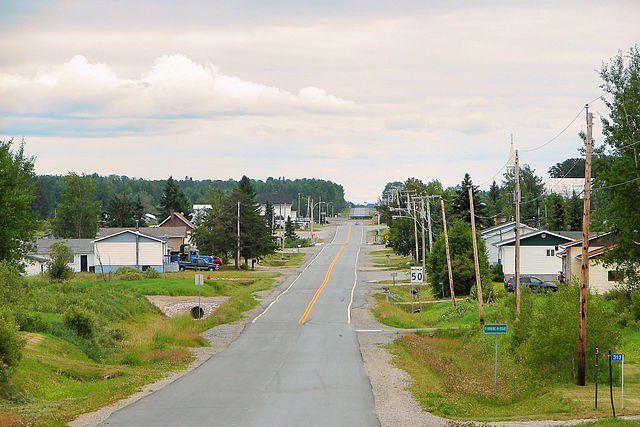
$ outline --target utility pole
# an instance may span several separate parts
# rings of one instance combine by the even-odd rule
[[[295,218],[299,221],[300,220],[302,215],[301,202],[301,194],[299,191],[298,195],[298,199],[297,214],[297,218]]]
[[[241,204],[239,200],[237,203],[237,236],[236,255],[235,264],[236,270],[239,270],[240,266],[240,208]]]
[[[311,209],[310,224],[311,238],[312,246],[315,246],[314,233],[313,235],[314,227],[314,208],[313,199],[310,200],[311,204]]]
[[[413,241],[416,242],[416,261],[415,265],[418,265],[418,261],[420,260],[420,256],[418,253],[418,212],[416,208],[416,199],[412,199],[411,202],[411,206],[413,209]]]
[[[469,199],[471,223],[471,228],[473,247],[475,271],[476,279],[479,314],[479,318],[480,324],[484,324],[484,314],[483,299],[481,279],[478,254],[476,232],[475,219],[473,190],[472,186],[469,186],[468,191],[469,195]]]
[[[582,262],[580,276],[580,305],[579,328],[578,359],[578,374],[577,379],[578,385],[582,386],[586,385],[586,352],[587,326],[586,321],[587,301],[589,282],[589,259],[588,255],[589,247],[590,203],[591,177],[592,137],[592,126],[593,114],[589,112],[588,103],[585,108],[587,117],[586,151],[585,172],[584,197],[582,241]]]
[[[421,233],[422,241],[422,260],[423,278],[426,273],[426,252],[425,237],[424,218],[425,214],[425,210],[424,195],[421,199],[422,206],[421,207],[421,227],[422,235]]]
[[[447,260],[448,274],[452,304],[453,308],[456,306],[455,297],[455,293],[454,289],[453,278],[451,262],[449,245],[447,227],[444,202],[442,198],[440,199],[441,205],[442,215],[445,245],[446,256]]]
[[[309,208],[310,210],[310,204],[311,198],[309,195],[307,198],[307,209],[306,218],[310,218],[310,213]]]
[[[520,187],[519,176],[520,172],[519,167],[519,162],[518,149],[515,152],[515,166],[514,170],[515,178],[514,196],[515,210],[515,258],[514,281],[516,312],[518,315],[520,312],[520,205]]]
[[[427,211],[427,216],[429,247],[429,252],[431,252],[433,244],[432,228],[431,223],[430,199],[430,196],[427,196],[427,205],[426,203]]]

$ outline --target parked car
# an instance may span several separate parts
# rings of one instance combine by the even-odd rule
[[[545,292],[552,291],[554,292],[557,291],[557,285],[553,284],[554,283],[544,281],[538,277],[526,275],[520,275],[520,286],[526,286],[531,289],[537,291],[541,291]],[[509,292],[514,292],[514,286],[515,284],[514,277],[510,277],[504,282],[505,289]]]
[[[190,261],[178,261],[179,270],[184,271],[188,269],[199,270],[206,270],[213,271],[218,269],[219,267],[217,264],[208,262],[204,259],[200,258],[195,258]]]
[[[200,258],[205,260],[210,263],[217,264],[215,265],[221,266],[223,265],[223,261],[220,257],[216,256],[202,255],[198,255],[197,258]]]

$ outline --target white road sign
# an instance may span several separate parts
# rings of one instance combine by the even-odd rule
[[[424,273],[422,267],[411,267],[410,273],[411,283],[423,283],[424,279]]]

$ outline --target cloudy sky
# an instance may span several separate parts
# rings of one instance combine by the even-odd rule
[[[68,1],[0,0],[0,138],[24,138],[27,152],[36,156],[37,173],[64,174],[70,171],[154,178],[239,179],[243,174],[260,179],[283,176],[288,178],[317,177],[343,184],[347,199],[356,202],[375,201],[387,182],[414,176],[424,180],[439,179],[445,186],[457,184],[468,171],[476,183],[487,187],[508,159],[511,133],[522,160],[543,176],[551,165],[578,154],[578,132],[586,126],[581,108],[601,95],[598,71],[604,61],[640,42],[640,2],[635,0],[589,1],[345,1],[239,0],[226,2],[206,0]],[[591,103],[595,117],[608,113],[600,100]],[[535,150],[565,130],[554,142]]]

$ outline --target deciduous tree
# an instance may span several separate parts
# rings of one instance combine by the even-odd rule
[[[30,208],[35,197],[34,168],[34,158],[24,155],[24,144],[20,144],[15,151],[12,150],[13,140],[0,141],[0,260],[12,261],[21,260],[29,248],[37,226],[37,215]]]
[[[57,237],[64,238],[94,238],[96,235],[101,207],[95,196],[95,190],[93,182],[88,176],[71,173],[65,177],[63,195],[61,203],[56,207],[56,216],[53,222],[54,232]]]

